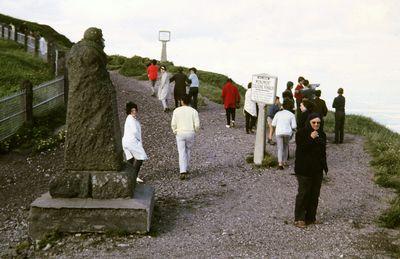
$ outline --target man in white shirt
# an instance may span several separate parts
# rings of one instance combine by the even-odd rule
[[[190,103],[191,104],[193,108],[197,110],[197,103],[199,88],[199,80],[197,74],[197,69],[193,67],[189,69],[190,74],[188,78],[190,83],[189,91]]]
[[[171,127],[173,131],[176,136],[177,145],[179,156],[180,177],[181,181],[187,179],[190,157],[191,149],[194,143],[195,132],[199,131],[200,123],[198,113],[196,110],[189,106],[190,101],[190,97],[187,95],[183,95],[181,102],[181,106],[175,109],[172,116]]]

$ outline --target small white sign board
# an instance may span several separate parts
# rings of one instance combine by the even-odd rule
[[[159,31],[159,41],[167,42],[170,41],[170,31]]]
[[[251,99],[256,102],[259,103],[263,103],[268,105],[272,105],[274,103],[276,95],[277,83],[278,79],[276,76],[272,76],[267,74],[257,74],[252,76],[252,94]]]

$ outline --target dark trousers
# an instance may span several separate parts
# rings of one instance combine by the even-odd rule
[[[133,165],[134,169],[137,174],[137,176],[138,176],[141,166],[143,162],[143,160],[137,160],[134,158],[132,158],[126,161]]]
[[[297,125],[300,125],[301,115],[302,113],[300,109],[300,103],[302,102],[296,99],[296,121]]]
[[[231,125],[230,124],[232,118],[232,121],[235,121],[235,110],[237,109],[233,108],[229,108],[225,109],[226,111],[227,125]]]
[[[251,131],[254,126],[255,126],[257,118],[256,116],[253,116],[246,111],[243,112],[245,112],[246,126],[246,132],[247,132]]]
[[[190,102],[192,107],[197,110],[197,105],[198,91],[198,87],[190,87],[189,92],[189,96],[191,101]]]
[[[182,96],[178,94],[174,94],[175,104],[175,108],[179,107],[181,106],[180,101],[182,100]]]
[[[309,223],[316,221],[316,214],[320,192],[321,185],[322,181],[322,172],[320,178],[314,178],[297,175],[298,187],[298,192],[296,196],[295,211],[295,221],[305,221]]]
[[[344,129],[345,117],[345,113],[340,111],[336,111],[338,112],[335,112],[335,143],[343,143],[344,135]]]

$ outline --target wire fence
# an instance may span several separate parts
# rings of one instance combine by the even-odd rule
[[[10,96],[0,99],[0,141],[1,141],[15,134],[24,123],[26,119],[26,96],[25,91],[21,91]],[[63,76],[39,85],[33,88],[33,112],[34,116],[38,116],[43,115],[58,107],[64,105],[64,78]]]

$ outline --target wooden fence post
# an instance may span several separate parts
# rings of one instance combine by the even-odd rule
[[[24,102],[25,106],[25,121],[26,125],[31,126],[33,125],[33,87],[32,83],[28,80],[24,80],[22,84],[22,88],[25,92],[25,98]]]

